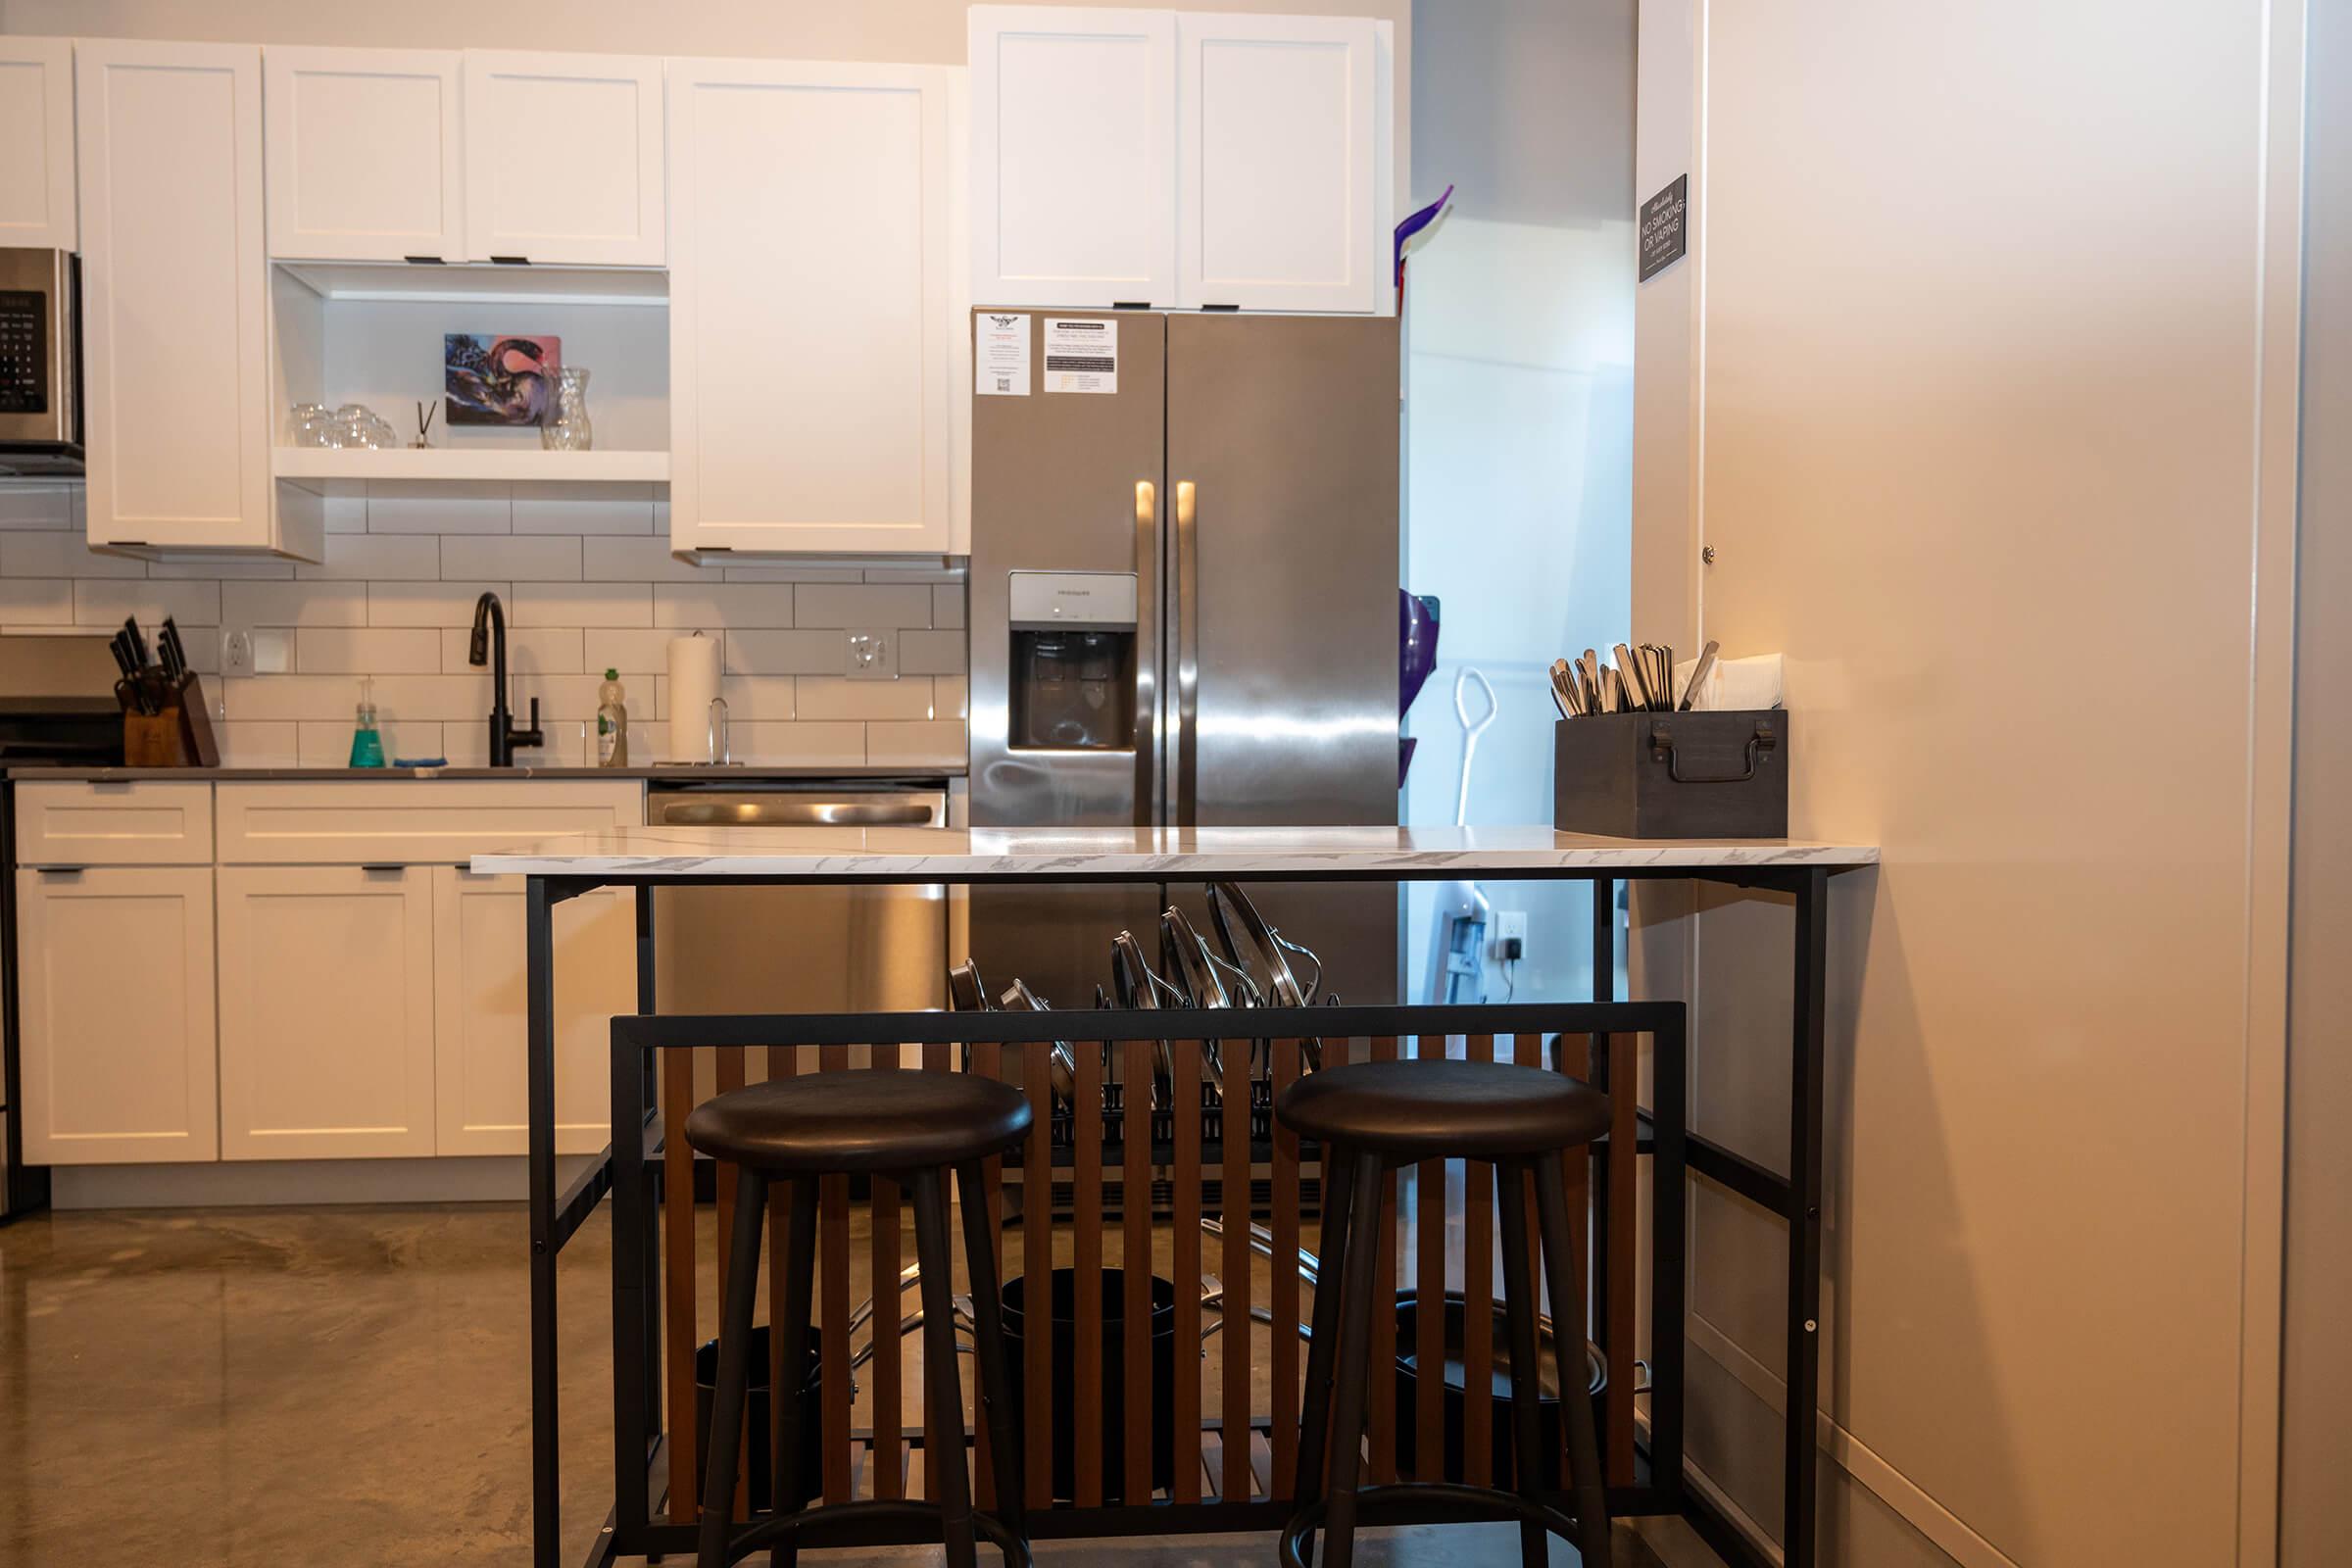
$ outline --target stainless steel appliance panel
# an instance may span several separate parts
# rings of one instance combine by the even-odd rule
[[[1170,317],[1167,466],[1174,497],[1174,697],[1169,766],[1174,825],[1394,824],[1396,812],[1398,499],[1398,340],[1395,318]]]
[[[1031,366],[1043,368],[1046,317],[1117,321],[1117,391],[1109,393],[1047,393],[1036,376],[1030,396],[975,396],[972,401],[972,551],[969,574],[971,811],[974,826],[1150,825],[1157,819],[1158,671],[1152,652],[1159,641],[1165,318],[1152,313],[1030,312]],[[1008,745],[1011,662],[1010,576],[1015,571],[1135,574],[1134,745],[1120,750],[1016,750]]]
[[[684,1013],[906,1011],[945,1007],[945,975],[950,963],[947,889],[937,885],[916,887],[707,888],[657,889],[655,897],[657,996],[663,1011]],[[867,789],[838,785],[821,788],[648,790],[648,824],[779,826],[843,825],[947,825],[947,793],[938,789]],[[697,1101],[716,1092],[710,1054],[697,1057]],[[755,1051],[749,1077],[764,1078],[764,1059]]]
[[[969,951],[980,975],[994,997],[1001,998],[1014,978],[1022,979],[1037,996],[1059,1010],[1093,1006],[1096,986],[1108,987],[1111,975],[1110,938],[1121,929],[1131,931],[1153,952],[1162,891],[1157,885],[1096,887],[1065,885],[974,887],[970,895]]]
[[[1399,571],[1399,342],[1396,318],[1199,316],[1169,318],[1167,449],[1172,507],[1168,785],[1172,826],[1326,824],[1392,825],[1396,821],[1397,686],[1396,597]],[[1397,998],[1396,899],[1366,888],[1260,885],[1250,892],[1273,925],[1318,950],[1346,1001],[1382,1004]]]
[[[77,260],[72,253],[48,249],[0,248],[0,474],[70,475],[83,472],[83,449]]]
[[[973,397],[972,552],[968,585],[970,639],[970,809],[973,826],[1155,826],[1161,810],[1159,645],[1165,487],[1163,480],[1165,318],[1151,312],[1036,312],[1030,314],[1032,387],[1029,395]],[[1122,750],[1030,750],[1010,747],[1011,576],[1017,571],[1135,574],[1134,741]],[[1018,976],[1056,1007],[1090,1006],[1095,985],[1109,977],[1109,935],[1124,927],[1143,935],[1156,928],[1156,888],[977,887],[970,890],[969,948],[983,979],[998,993]],[[1109,393],[1049,393],[1043,390],[1045,321],[1049,316],[1117,321],[1117,391]]]

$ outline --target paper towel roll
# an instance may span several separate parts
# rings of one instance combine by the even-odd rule
[[[669,733],[670,760],[682,762],[707,762],[712,760],[709,713],[710,702],[719,695],[719,640],[699,634],[671,640],[667,646]]]

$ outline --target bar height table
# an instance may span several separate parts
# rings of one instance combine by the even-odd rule
[[[1788,1219],[1784,1561],[1796,1568],[1816,1561],[1816,1434],[1828,896],[1830,875],[1878,863],[1875,846],[1787,840],[1642,841],[1556,832],[1546,827],[1118,829],[767,828],[645,827],[564,837],[517,851],[473,857],[473,872],[525,877],[534,1564],[556,1568],[561,1559],[556,1266],[561,1250],[613,1186],[616,1151],[610,1147],[559,1194],[555,1146],[555,1014],[552,909],[559,903],[607,886],[635,889],[639,1014],[656,1016],[652,889],[667,886],[1267,881],[1587,880],[1594,891],[1594,1003],[1611,1001],[1617,881],[1684,879],[1789,894],[1794,903],[1789,1174],[1786,1177],[1698,1135],[1686,1140],[1690,1169]],[[1764,1561],[1679,1475],[1672,1493],[1716,1548],[1746,1564]],[[597,1565],[631,1547],[609,1524],[587,1557]],[[660,1363],[656,1346],[642,1358],[649,1381]],[[615,1486],[644,1485],[624,1468]],[[632,1396],[658,1408],[650,1386]]]

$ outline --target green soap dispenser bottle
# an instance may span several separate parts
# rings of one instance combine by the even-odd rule
[[[371,691],[372,681],[370,677],[363,677],[348,765],[354,768],[383,768],[386,762]]]

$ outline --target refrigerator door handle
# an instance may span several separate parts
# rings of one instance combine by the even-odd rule
[[[1175,526],[1176,564],[1175,628],[1176,738],[1171,757],[1171,790],[1175,803],[1174,825],[1186,828],[1197,827],[1199,616],[1199,580],[1196,484],[1182,479],[1176,485]]]
[[[1155,483],[1146,478],[1135,483],[1135,568],[1139,585],[1134,733],[1135,776],[1134,794],[1136,826],[1149,829],[1157,826],[1160,802],[1158,767],[1158,633],[1153,613],[1158,545],[1158,520]]]

